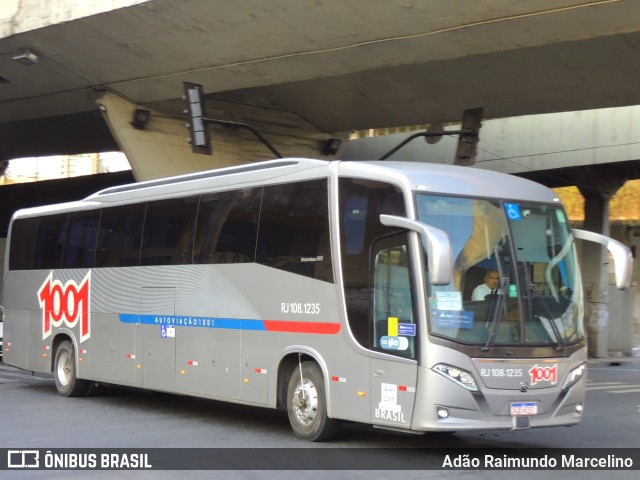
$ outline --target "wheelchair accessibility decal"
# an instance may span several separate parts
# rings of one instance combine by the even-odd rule
[[[161,338],[171,338],[175,337],[175,326],[169,325],[160,325],[161,327]]]
[[[507,215],[510,220],[514,220],[518,221],[522,220],[522,217],[519,204],[511,203],[505,203],[504,206]]]

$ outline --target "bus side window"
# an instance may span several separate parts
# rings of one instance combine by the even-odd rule
[[[140,254],[140,265],[175,265],[192,263],[192,254],[196,215],[198,204],[198,197],[189,197],[149,202],[146,210]]]
[[[368,199],[367,195],[361,192],[353,192],[346,200],[343,216],[344,220],[343,223],[345,242],[345,251],[347,254],[354,255],[362,252],[364,246],[365,240],[367,216],[367,209]]]
[[[55,214],[57,215],[42,216],[39,220],[34,253],[34,258],[33,269],[47,269],[60,268],[62,260],[65,239],[67,220],[67,214]]]
[[[201,196],[198,212],[194,253],[194,263],[198,264],[239,263],[249,263],[255,261],[255,255],[260,205],[262,197],[262,187],[212,193]]]
[[[91,268],[94,262],[97,234],[100,216],[100,210],[70,213],[67,229],[65,246],[62,264],[63,268]]]
[[[333,283],[332,261],[329,239],[328,197],[328,179],[321,179],[294,183],[265,186],[258,233],[257,262],[275,268]]]
[[[30,270],[33,266],[33,259],[38,223],[38,218],[25,218],[14,220],[11,229],[11,236],[9,266],[9,270]]]
[[[370,299],[371,295],[370,280],[370,253],[373,242],[382,235],[392,232],[393,230],[380,224],[379,214],[405,215],[404,200],[399,188],[386,183],[361,179],[341,178],[339,182],[340,202],[340,243],[342,259],[344,289],[348,321],[351,332],[358,343],[367,348],[373,347],[370,317]]]
[[[103,209],[99,228],[95,267],[135,266],[139,265],[139,257],[145,208],[145,203],[127,205]]]

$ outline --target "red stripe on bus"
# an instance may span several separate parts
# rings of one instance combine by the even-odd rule
[[[311,322],[289,321],[271,320],[264,320],[264,326],[267,331],[281,332],[300,333],[329,334],[336,334],[340,331],[341,327],[340,323]]]

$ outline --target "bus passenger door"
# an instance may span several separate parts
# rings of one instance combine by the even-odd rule
[[[415,396],[417,377],[417,324],[414,312],[410,263],[406,232],[381,237],[374,242],[372,251],[370,327],[372,355],[371,362],[371,423],[399,428],[410,428]],[[386,355],[376,355],[376,351]]]
[[[154,390],[175,391],[176,381],[176,351],[175,334],[167,333],[173,331],[162,320],[157,324],[142,324],[143,354],[143,387]],[[154,315],[158,317],[174,318],[175,312],[175,287],[150,288],[142,287],[142,315]]]

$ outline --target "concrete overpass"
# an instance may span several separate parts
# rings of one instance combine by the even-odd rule
[[[640,91],[635,87],[640,74],[640,2],[632,0],[541,0],[534,2],[491,0],[470,4],[465,0],[325,1],[283,0],[230,2],[150,0],[3,0],[0,10],[0,159],[51,153],[69,153],[120,148],[129,156],[136,178],[143,179],[269,157],[270,153],[246,133],[213,127],[217,150],[212,157],[193,156],[185,147],[180,82],[202,83],[209,99],[209,115],[253,123],[286,155],[322,156],[325,139],[356,129],[456,121],[463,109],[482,106],[489,118],[640,104]],[[134,130],[129,123],[135,108],[150,109],[152,117],[145,130]]]

